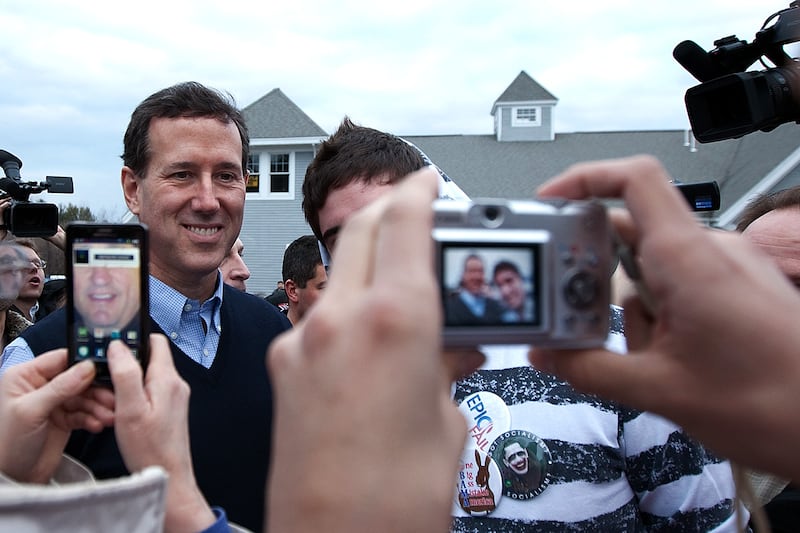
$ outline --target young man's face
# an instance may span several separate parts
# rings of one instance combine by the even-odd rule
[[[369,182],[353,182],[343,187],[330,192],[325,203],[319,212],[319,223],[323,243],[329,252],[333,253],[340,229],[351,216],[362,208],[370,204],[391,189],[392,185],[381,178]]]
[[[504,304],[509,308],[515,310],[520,310],[524,307],[525,293],[521,277],[514,271],[510,269],[504,269],[498,271],[494,279],[495,284],[500,292]]]
[[[145,176],[137,176],[127,167],[123,168],[122,176],[126,202],[131,211],[150,228],[150,273],[172,286],[195,285],[200,281],[216,279],[217,270],[239,234],[242,222],[245,197],[245,178],[242,166],[242,147],[239,133],[234,123],[225,123],[213,118],[180,118],[154,118],[149,125],[151,159]]]
[[[316,303],[327,283],[327,274],[324,267],[321,263],[316,266],[314,277],[306,282],[306,286],[302,288],[298,287],[295,288],[292,301],[290,305],[297,307],[297,316],[300,318],[305,315],[312,306]]]
[[[773,259],[781,271],[800,289],[800,230],[800,209],[794,208],[787,208],[770,211],[752,222],[741,234],[747,238]]]

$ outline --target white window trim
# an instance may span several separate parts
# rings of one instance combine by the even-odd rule
[[[252,199],[279,200],[295,199],[295,151],[277,150],[258,150],[260,174],[259,175],[259,192],[250,192],[246,193],[246,199]],[[284,154],[289,153],[289,188],[288,192],[269,192],[270,183],[271,157],[274,154]]]
[[[512,127],[537,127],[541,126],[542,116],[542,106],[529,106],[516,106],[511,108],[511,123]],[[517,112],[522,109],[536,109],[536,121],[522,120],[517,120]]]

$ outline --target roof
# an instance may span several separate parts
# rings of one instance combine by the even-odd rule
[[[277,87],[259,99],[242,110],[251,138],[288,138],[327,137],[327,133],[319,126]]]
[[[494,115],[498,104],[507,103],[538,102],[547,101],[555,104],[558,99],[537,82],[523,70],[498,98],[494,103],[490,114]]]
[[[716,180],[720,184],[722,212],[800,146],[800,129],[794,124],[785,124],[770,133],[756,132],[737,139],[695,145],[696,152],[686,142],[690,136],[682,130],[601,132],[556,134],[554,141],[527,142],[498,142],[494,135],[409,136],[405,138],[418,146],[471,197],[519,198],[532,196],[536,187],[572,164],[584,161],[622,157],[644,153],[654,155],[662,162],[673,179],[685,183]]]

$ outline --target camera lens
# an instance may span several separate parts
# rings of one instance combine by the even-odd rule
[[[487,220],[492,221],[496,220],[498,218],[499,214],[499,209],[495,206],[488,206],[485,210],[484,215]]]

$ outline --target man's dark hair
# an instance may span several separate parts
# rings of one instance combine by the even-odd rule
[[[499,272],[508,270],[509,271],[513,271],[518,277],[522,277],[521,273],[517,265],[510,261],[504,260],[500,260],[495,266],[493,270],[493,274],[492,278],[495,279]]]
[[[369,183],[379,179],[385,183],[392,183],[423,167],[424,162],[420,153],[416,148],[396,136],[370,128],[356,125],[346,116],[336,132],[321,144],[316,155],[307,169],[302,189],[303,193],[302,207],[307,221],[318,239],[322,239],[319,223],[319,213],[331,192],[358,181]]]
[[[291,279],[300,288],[305,288],[308,281],[315,277],[317,266],[322,264],[317,238],[313,235],[305,235],[294,240],[286,249],[284,253],[282,268],[282,274],[284,281]]]
[[[794,187],[758,196],[751,200],[739,217],[736,229],[738,232],[742,232],[757,219],[771,211],[781,209],[792,208],[792,207],[800,209],[800,186]]]
[[[242,168],[246,173],[249,148],[249,134],[243,117],[231,95],[205,86],[197,82],[183,82],[158,91],[141,102],[133,112],[124,139],[123,163],[137,175],[143,178],[150,161],[150,149],[149,128],[151,120],[155,118],[215,118],[225,124],[234,123],[238,130],[242,144]]]

